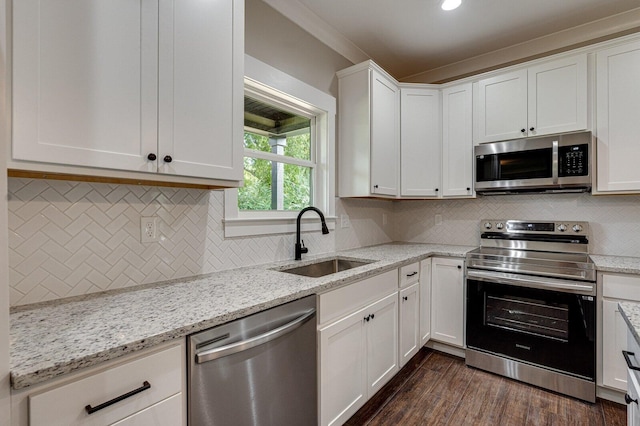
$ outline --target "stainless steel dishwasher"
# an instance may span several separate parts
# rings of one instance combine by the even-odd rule
[[[317,424],[317,379],[316,296],[310,296],[189,336],[188,388],[189,426],[307,426]]]

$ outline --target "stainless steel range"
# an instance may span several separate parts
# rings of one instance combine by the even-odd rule
[[[590,234],[588,222],[500,220],[482,220],[481,225],[481,246],[466,256],[466,364],[591,402],[595,402],[596,306],[596,270],[588,255]]]

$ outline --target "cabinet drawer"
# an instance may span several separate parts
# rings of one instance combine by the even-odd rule
[[[114,423],[181,392],[182,382],[182,367],[181,346],[175,346],[157,353],[120,365],[79,380],[29,397],[30,426],[53,425],[67,426],[72,425],[102,425]],[[95,407],[142,387],[145,382],[149,384],[149,388],[91,414],[87,414],[86,406]]]
[[[626,300],[640,301],[640,276],[635,275],[615,274],[603,274],[602,279],[603,297],[607,297]]]
[[[351,313],[397,290],[398,284],[398,270],[394,269],[381,274],[346,286],[335,290],[319,295],[318,312],[319,324],[323,324],[330,321]]]
[[[112,425],[113,426],[144,426],[148,425],[161,426],[174,426],[183,424],[182,415],[182,394],[180,393],[169,398],[130,416]]]
[[[399,269],[399,284],[401,288],[403,288],[409,285],[419,281],[420,277],[420,265],[418,261],[409,265],[404,266]]]

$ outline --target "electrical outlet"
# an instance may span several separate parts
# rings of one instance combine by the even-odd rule
[[[154,242],[158,241],[158,232],[157,227],[158,217],[141,217],[141,224],[140,229],[141,233],[141,237],[140,239],[141,243],[145,243]]]
[[[341,228],[349,228],[350,226],[350,221],[349,216],[345,214],[341,214],[340,218],[341,220]]]

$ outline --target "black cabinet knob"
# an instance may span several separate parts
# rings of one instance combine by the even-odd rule
[[[526,131],[525,127],[524,129],[523,127],[521,130],[522,133],[525,133]]]
[[[435,188],[435,192],[438,192],[440,190],[437,188]]]
[[[167,163],[171,163],[172,161],[172,157],[168,155],[166,156],[165,156],[163,160]]]
[[[637,399],[633,399],[630,395],[626,394],[625,395],[625,400],[626,404],[629,404],[633,402],[638,403],[638,401]]]
[[[469,187],[467,187],[466,190],[469,191],[472,189]]]
[[[402,297],[403,301],[407,301],[408,299],[408,297],[406,296],[404,296]]]
[[[151,161],[155,161],[157,157],[156,154],[152,153],[149,153],[147,157],[147,159]]]
[[[371,319],[374,319],[375,315],[373,314],[371,314]]]
[[[528,130],[533,131],[536,129],[533,127],[532,127]]]
[[[457,268],[460,269],[462,268],[461,265],[457,265]]]

